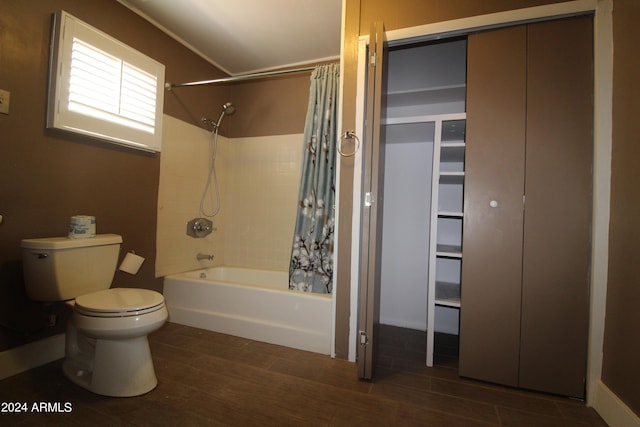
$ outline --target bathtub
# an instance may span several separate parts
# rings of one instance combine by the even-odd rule
[[[330,295],[306,293],[288,290],[288,272],[273,271],[231,267],[217,267],[164,276],[164,295],[171,322],[241,337],[323,354],[330,354],[332,300]]]

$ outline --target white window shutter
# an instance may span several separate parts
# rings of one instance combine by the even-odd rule
[[[50,98],[48,116],[48,126],[84,134],[117,143],[151,151],[160,151],[161,142],[162,107],[164,83],[164,66],[61,11],[56,17],[56,27],[54,31],[53,59],[50,71],[55,74],[50,76]]]

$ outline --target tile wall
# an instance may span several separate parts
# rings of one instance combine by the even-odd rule
[[[280,270],[288,270],[297,205],[302,151],[302,135],[281,135],[264,137],[236,138],[228,140],[228,149],[223,160],[226,181],[224,230],[225,264]]]
[[[278,270],[288,270],[291,241],[295,220],[300,171],[302,140],[302,134],[228,139],[222,136],[218,138],[216,172],[220,187],[221,207],[219,214],[213,219],[216,230],[206,238],[195,239],[186,235],[186,222],[193,218],[203,216],[199,211],[201,195],[207,179],[211,137],[208,131],[165,115],[164,122],[158,205],[158,223],[156,265],[156,277],[216,265],[226,265]],[[198,261],[195,255],[199,252],[215,254],[214,262]]]

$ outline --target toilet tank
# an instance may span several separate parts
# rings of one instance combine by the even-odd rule
[[[64,237],[25,239],[21,242],[25,288],[30,299],[37,301],[60,301],[72,299],[81,295],[109,288],[115,274],[122,237],[115,234],[99,234],[92,238],[75,239]]]

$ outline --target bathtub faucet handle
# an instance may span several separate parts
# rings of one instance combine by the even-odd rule
[[[201,238],[206,236],[214,230],[212,221],[205,218],[194,218],[187,223],[187,227],[186,232],[189,236],[196,238]]]
[[[199,261],[204,260],[213,261],[214,257],[214,255],[212,254],[208,254],[198,253],[197,256],[197,260]]]

